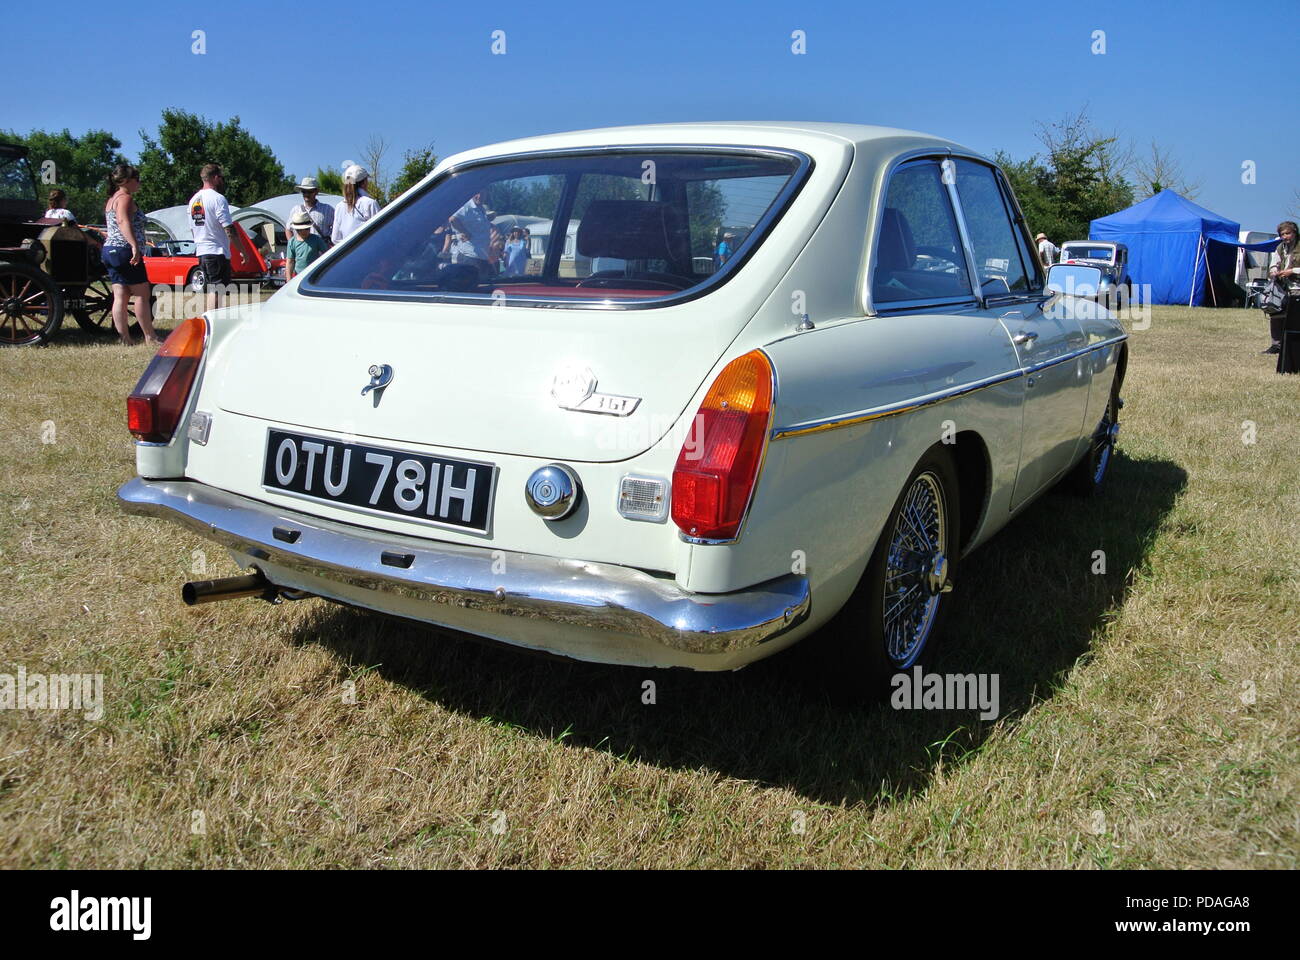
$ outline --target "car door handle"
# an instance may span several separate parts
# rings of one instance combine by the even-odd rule
[[[1032,331],[1021,332],[1013,336],[1013,342],[1017,344],[1022,344],[1031,343],[1039,337],[1038,332]]]

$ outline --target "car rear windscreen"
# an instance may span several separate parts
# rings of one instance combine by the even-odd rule
[[[443,176],[399,203],[401,207],[306,276],[299,290],[307,294],[385,299],[448,299],[547,305],[650,306],[700,294],[738,271],[795,194],[811,162],[795,152],[710,149],[699,150],[623,150],[577,155],[534,155],[472,165]]]

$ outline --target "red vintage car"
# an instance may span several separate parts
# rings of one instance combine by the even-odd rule
[[[204,280],[193,240],[167,240],[152,245],[143,258],[149,283],[199,290]],[[242,227],[237,223],[233,226],[237,242],[232,249],[231,264],[231,282],[261,282],[269,271],[266,262]]]

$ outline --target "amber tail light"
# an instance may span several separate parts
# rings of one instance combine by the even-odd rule
[[[182,322],[167,338],[151,361],[127,400],[128,428],[139,441],[166,443],[171,440],[188,398],[201,360],[206,338],[206,321],[202,318],[191,318]]]
[[[753,492],[765,450],[771,420],[773,379],[770,362],[763,352],[756,349],[730,362],[720,373],[705,396],[674,468],[672,488],[672,518],[686,536],[705,539],[733,539],[738,533]]]

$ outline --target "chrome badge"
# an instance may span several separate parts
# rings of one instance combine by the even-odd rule
[[[551,394],[561,408],[575,411],[616,416],[629,416],[636,408],[642,398],[600,393],[596,392],[597,378],[589,367],[565,366],[553,378]]]

